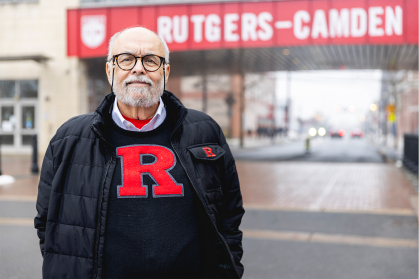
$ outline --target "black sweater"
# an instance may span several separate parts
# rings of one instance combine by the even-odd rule
[[[198,277],[202,270],[202,252],[199,228],[197,217],[197,198],[180,163],[172,149],[169,139],[175,125],[169,112],[163,123],[154,130],[146,132],[134,132],[121,129],[112,120],[108,119],[111,128],[108,135],[109,142],[116,148],[117,162],[110,189],[106,230],[104,257],[104,278],[179,278]]]

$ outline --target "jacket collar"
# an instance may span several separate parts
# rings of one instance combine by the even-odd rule
[[[112,92],[104,97],[97,108],[94,113],[95,116],[91,126],[91,128],[97,136],[103,140],[110,145],[105,138],[108,128],[105,120],[111,119],[112,107],[113,102],[114,104],[115,96]],[[166,90],[161,97],[168,111],[169,112],[177,116],[177,121],[175,126],[175,130],[181,125],[187,113],[187,110],[178,98],[172,93]]]

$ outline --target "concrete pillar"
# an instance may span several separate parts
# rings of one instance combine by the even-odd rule
[[[241,118],[240,106],[241,100],[240,94],[241,92],[241,87],[243,83],[241,74],[233,74],[231,80],[231,91],[235,100],[235,102],[232,106],[232,111],[231,124],[230,122],[232,134],[230,137],[235,138],[239,138],[240,136],[240,126],[242,125]]]
[[[181,87],[181,77],[170,77],[169,75],[169,78],[166,84],[166,89],[174,94],[181,100],[182,96]]]

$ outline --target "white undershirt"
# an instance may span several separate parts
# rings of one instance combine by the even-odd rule
[[[122,115],[118,107],[117,102],[117,98],[115,98],[115,101],[113,107],[112,114],[112,118],[115,123],[120,127],[125,130],[139,132],[143,132],[150,131],[156,128],[162,124],[166,117],[166,109],[162,100],[162,98],[160,98],[159,102],[159,106],[155,114],[149,123],[148,123],[140,129],[136,127],[130,122],[125,119]]]

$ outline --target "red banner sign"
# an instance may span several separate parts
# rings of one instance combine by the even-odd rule
[[[182,51],[212,49],[274,47],[315,45],[358,44],[418,44],[418,0],[307,0],[306,1],[254,2],[178,5],[121,7],[90,9],[78,9],[68,10],[68,56],[89,57],[106,56],[108,39],[115,33],[125,28],[137,25],[144,26],[158,33],[167,43],[171,51]]]

